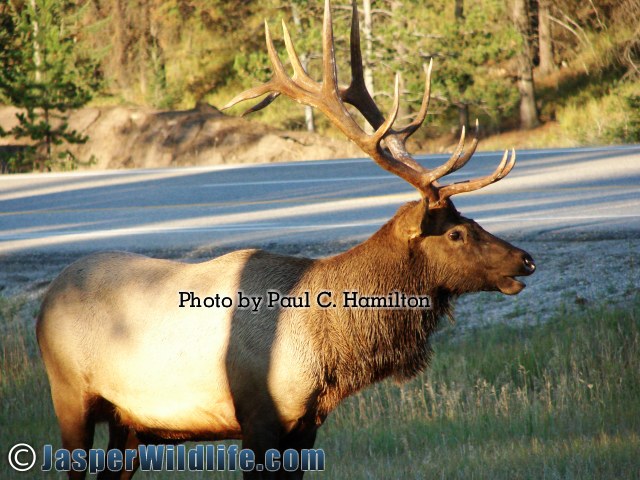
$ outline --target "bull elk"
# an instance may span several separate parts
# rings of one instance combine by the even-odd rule
[[[490,176],[441,186],[439,179],[465,165],[475,151],[477,136],[464,155],[464,130],[452,158],[434,169],[424,168],[407,153],[406,141],[424,121],[428,110],[431,67],[427,68],[425,92],[417,118],[403,129],[392,129],[400,103],[397,80],[392,113],[385,119],[364,86],[357,11],[354,1],[351,31],[351,84],[345,88],[338,86],[330,5],[326,0],[323,27],[323,78],[319,84],[304,71],[285,25],[284,38],[294,74],[288,77],[266,27],[266,42],[273,70],[272,80],[238,95],[226,107],[267,94],[250,112],[265,107],[281,94],[321,110],[350,139],[383,168],[412,184],[423,198],[406,204],[368,240],[339,255],[316,260],[278,255],[259,250],[239,250],[202,263],[190,264],[125,253],[96,253],[71,264],[49,286],[37,320],[37,334],[65,449],[91,449],[95,423],[108,421],[110,449],[136,448],[142,442],[241,439],[243,448],[252,448],[258,460],[268,449],[304,449],[313,447],[318,428],[345,397],[389,376],[406,380],[427,366],[431,353],[429,337],[456,297],[468,292],[497,291],[510,295],[519,293],[525,285],[514,277],[530,275],[536,268],[530,255],[483,230],[477,223],[460,215],[449,198],[456,194],[477,190],[505,177],[515,165],[515,152],[506,152],[496,170]],[[288,298],[333,298],[334,304],[313,302],[305,308],[237,308],[191,308],[177,292],[193,292],[189,298],[239,295],[265,298],[274,292]],[[397,291],[408,296],[430,296],[430,308],[357,308],[338,301],[343,291],[374,299]],[[376,130],[371,135],[364,132],[344,105],[351,104]],[[303,472],[245,472],[245,477],[302,477]],[[104,472],[103,477],[131,478],[133,471]],[[84,472],[70,472],[70,477],[84,478]]]

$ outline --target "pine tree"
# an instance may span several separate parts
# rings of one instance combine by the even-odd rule
[[[76,53],[77,38],[68,19],[73,19],[73,4],[63,0],[27,0],[20,9],[15,3],[9,4],[3,14],[4,27],[0,41],[0,94],[9,103],[24,110],[17,114],[18,124],[9,131],[0,130],[0,136],[30,139],[27,158],[23,159],[22,165],[14,165],[14,169],[32,169],[49,170],[57,163],[66,168],[73,167],[79,162],[68,149],[57,149],[54,156],[54,146],[86,142],[87,138],[68,127],[68,111],[86,105],[98,85],[95,75],[95,64],[91,59],[81,58]]]
[[[509,117],[517,101],[517,93],[510,78],[504,73],[504,67],[515,54],[516,38],[513,28],[501,19],[505,16],[504,2],[500,0],[456,0],[456,2],[442,1],[435,2],[423,12],[416,10],[405,31],[418,32],[420,44],[419,48],[424,58],[434,58],[433,94],[435,110],[439,104],[445,107],[451,122],[456,115],[460,127],[467,126],[476,117],[481,117],[482,126],[490,128],[500,124],[502,119]]]

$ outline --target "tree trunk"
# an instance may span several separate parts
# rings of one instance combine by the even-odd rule
[[[112,54],[110,62],[111,66],[114,70],[114,77],[116,78],[121,91],[127,92],[131,84],[129,70],[129,61],[127,53],[129,45],[127,30],[128,31],[126,16],[126,2],[123,0],[113,0],[112,6],[113,8],[113,19],[114,29],[112,42],[113,46]]]
[[[459,117],[459,131],[462,131],[463,128],[468,130],[469,114],[469,106],[466,102],[461,102],[457,104]],[[455,8],[454,13],[457,24],[461,24],[464,20],[464,0],[455,0]],[[462,92],[459,93],[462,95]]]
[[[400,101],[398,109],[398,113],[397,117],[399,124],[411,121],[413,117],[411,113],[409,102],[404,101]],[[406,44],[405,44],[401,38],[394,38],[392,43],[393,49],[396,53],[398,59],[404,63],[404,59],[409,56]],[[404,15],[403,4],[400,2],[394,2],[390,4],[391,12],[391,18],[393,19],[391,23],[391,28],[396,28],[397,23],[395,19],[402,19]],[[399,87],[400,99],[407,91],[404,76],[400,74],[399,81]]]
[[[314,113],[314,108],[308,105],[304,105],[304,111],[306,130],[309,132],[315,132]],[[308,72],[308,56],[305,54],[300,55],[300,60],[303,68]]]
[[[513,21],[522,39],[521,51],[517,53],[518,74],[518,79],[517,83],[521,98],[520,103],[520,122],[521,128],[528,129],[535,127],[539,124],[535,100],[535,92],[533,80],[533,63],[531,55],[529,19],[528,10],[526,0],[513,0]]]
[[[33,18],[32,17],[33,40],[33,58],[35,69],[35,79],[36,83],[40,83],[42,80],[42,73],[41,69],[42,63],[41,50],[39,30],[38,15],[38,8],[36,4],[35,0],[30,0],[30,6],[32,10]]]
[[[373,48],[372,25],[372,21],[371,0],[363,0],[363,6],[364,20],[363,33],[365,41],[365,49],[363,61],[363,74],[366,87],[373,99],[374,96],[373,71],[372,67],[373,61]],[[368,134],[373,133],[373,127],[367,122],[365,122],[365,130]]]
[[[39,15],[39,7],[34,0],[30,0],[29,4],[32,16],[31,22],[33,38],[32,40],[33,46],[34,79],[37,84],[41,84],[43,80],[42,62],[44,53],[42,51],[43,46],[40,42],[40,26],[38,21]],[[44,137],[44,159],[40,158],[41,151],[39,146],[35,153],[36,162],[38,163],[38,168],[42,173],[46,168],[50,169],[51,161],[51,151],[52,143],[50,131],[49,114],[49,109],[46,105],[42,110],[44,122],[49,130]]]
[[[460,131],[464,127],[468,132],[469,122],[469,105],[465,103],[458,104],[459,119],[459,123]]]
[[[464,1],[462,0],[455,0],[455,9],[454,13],[456,20],[460,20],[464,19]]]
[[[148,69],[150,65],[150,52],[148,39],[149,33],[149,26],[151,13],[149,3],[145,1],[140,3],[141,11],[142,15],[136,25],[140,30],[135,33],[138,39],[137,54],[138,80],[141,96],[147,102],[151,96],[149,92],[149,88]]]
[[[52,137],[50,131],[50,115],[49,108],[45,107],[43,108],[44,118],[44,122],[49,126],[49,130],[45,136],[46,161],[43,164],[41,171],[46,167],[50,172],[53,161],[52,156]]]
[[[547,75],[556,70],[556,67],[553,58],[553,45],[550,16],[549,18],[551,5],[550,0],[539,0],[538,20],[539,62],[539,71],[541,75]]]

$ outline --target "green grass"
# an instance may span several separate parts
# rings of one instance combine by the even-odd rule
[[[541,326],[523,327],[494,326],[470,332],[462,338],[455,335],[455,328],[435,339],[436,352],[432,366],[417,379],[400,387],[387,382],[345,402],[327,423],[318,442],[328,453],[328,463],[333,477],[368,478],[394,476],[404,478],[506,478],[638,478],[640,470],[640,300],[627,309],[594,308],[567,316],[563,315]],[[353,468],[360,463],[365,469]]]
[[[327,472],[312,474],[308,478],[357,478],[615,479],[640,478],[640,298],[627,308],[593,307],[570,313],[563,312],[544,325],[528,327],[491,326],[461,334],[454,328],[448,328],[434,338],[435,355],[430,369],[412,381],[400,386],[387,381],[345,401],[328,419],[315,446],[326,450]],[[9,471],[5,460],[6,450],[16,442],[59,445],[59,435],[51,405],[46,378],[38,355],[33,330],[33,320],[24,320],[24,311],[34,309],[0,299],[0,444],[3,450],[0,462],[0,478],[27,478]],[[192,474],[195,478],[239,478],[227,474]],[[168,474],[137,474],[142,478],[173,478]],[[105,446],[104,430],[95,445]]]

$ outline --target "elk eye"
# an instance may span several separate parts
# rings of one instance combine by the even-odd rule
[[[452,231],[448,234],[449,239],[453,241],[458,241],[462,239],[462,236],[460,231],[456,230]]]

